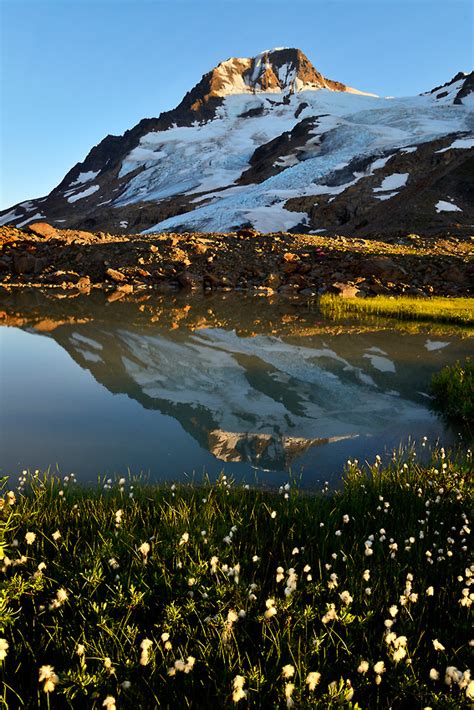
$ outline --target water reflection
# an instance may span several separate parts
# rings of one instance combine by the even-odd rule
[[[174,434],[173,451],[192,449],[195,469],[209,465],[209,457],[196,457],[195,441],[217,461],[240,465],[239,474],[249,465],[272,471],[284,471],[297,465],[312,466],[325,473],[339,465],[349,450],[362,457],[411,435],[446,436],[442,423],[428,411],[427,385],[432,372],[468,353],[471,342],[450,331],[440,332],[402,332],[367,324],[325,322],[320,313],[302,304],[233,295],[191,299],[136,297],[128,301],[108,301],[103,294],[65,298],[50,294],[22,292],[2,295],[3,323],[56,342],[75,362],[111,393],[125,395],[159,417],[171,417],[180,424],[179,435]],[[77,436],[83,438],[90,460],[101,459],[94,447],[88,446],[90,424],[86,413],[73,419]],[[136,421],[136,413],[123,398],[114,401],[115,413],[120,412],[125,423]],[[2,433],[9,431],[8,414],[10,391],[2,406]],[[160,478],[170,466],[154,459],[151,474]],[[147,468],[147,456],[138,461],[134,450],[132,465]],[[35,371],[35,354],[33,345],[28,364]],[[145,448],[157,445],[150,432]],[[43,416],[52,414],[46,405]],[[80,471],[80,462],[74,461],[75,469]]]

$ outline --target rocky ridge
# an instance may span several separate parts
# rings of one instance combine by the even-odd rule
[[[226,234],[189,233],[181,234],[114,235],[73,230],[57,230],[43,222],[25,231],[7,227],[0,228],[0,284],[6,289],[29,286],[60,288],[85,292],[95,289],[107,289],[112,300],[128,294],[150,290],[163,293],[172,293],[177,291],[204,292],[237,290],[254,292],[266,296],[275,295],[314,297],[327,292],[350,296],[367,296],[379,294],[434,295],[469,295],[474,287],[473,240],[450,238],[430,240],[411,234],[395,241],[368,240],[341,236],[330,238],[319,235],[297,235],[286,233],[261,234],[248,229]]]

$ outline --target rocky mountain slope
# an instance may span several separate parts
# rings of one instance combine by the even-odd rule
[[[469,235],[474,221],[474,74],[458,73],[452,80],[420,96],[404,98],[380,98],[323,77],[299,49],[274,49],[252,58],[229,58],[203,77],[175,109],[142,121],[122,136],[109,136],[92,149],[84,161],[75,165],[49,196],[21,203],[0,214],[0,224],[22,226],[43,219],[58,227],[101,230],[119,233],[178,231],[231,231],[248,225],[265,232],[285,231],[370,236],[405,233]]]

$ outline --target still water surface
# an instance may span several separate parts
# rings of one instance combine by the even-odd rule
[[[63,475],[74,471],[80,481],[96,480],[96,476],[145,472],[153,480],[200,478],[205,471],[213,478],[223,470],[237,479],[279,486],[293,472],[308,487],[321,480],[337,481],[347,458],[370,459],[408,439],[426,436],[450,444],[456,437],[429,408],[428,385],[432,372],[472,352],[472,340],[453,331],[438,332],[414,327],[415,332],[403,332],[383,323],[336,323],[304,305],[271,302],[259,297],[229,296],[150,298],[132,303],[108,302],[103,294],[61,300],[48,294],[23,292],[0,297],[4,327],[0,327],[0,472],[16,474],[25,468],[58,468]]]

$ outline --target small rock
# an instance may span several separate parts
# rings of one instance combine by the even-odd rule
[[[117,282],[121,282],[125,281],[127,277],[122,273],[121,272],[111,268],[106,269],[106,275],[110,277],[113,280]]]
[[[267,278],[265,282],[265,285],[269,287],[269,288],[276,289],[281,285],[281,277],[276,273],[270,273]]]

